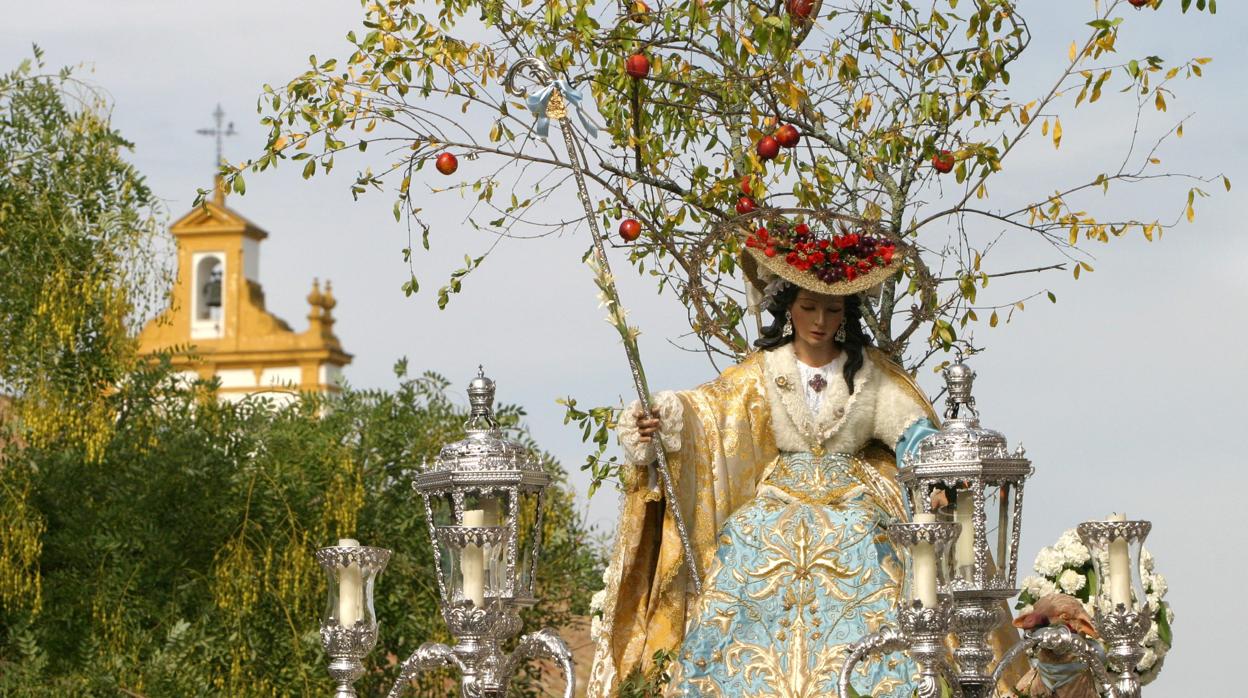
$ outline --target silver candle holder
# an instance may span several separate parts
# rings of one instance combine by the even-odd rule
[[[387,695],[398,698],[421,672],[444,667],[458,668],[463,698],[504,698],[512,677],[527,660],[543,657],[557,662],[566,678],[565,698],[574,696],[575,678],[570,649],[550,627],[520,637],[510,655],[502,650],[503,643],[516,636],[521,628],[520,610],[536,604],[535,580],[543,522],[544,493],[551,480],[539,461],[524,444],[506,438],[493,415],[495,384],[480,371],[467,390],[472,408],[464,439],[444,446],[436,459],[414,478],[414,487],[422,500],[437,564],[436,573],[442,614],[455,645],[426,642],[401,663],[399,677]],[[363,588],[367,599],[368,617],[345,628],[329,611],[321,627],[331,659],[330,670],[339,686],[335,698],[356,696],[351,686],[363,672],[360,661],[375,645],[377,624],[372,612],[372,580],[388,560],[388,549],[345,547],[322,548],[317,558],[335,561],[336,569],[348,569],[341,559],[360,563],[360,570],[374,570]],[[349,589],[355,578],[340,572],[331,575],[329,609],[339,607],[344,577]],[[385,553],[379,565],[365,566],[363,550]]]
[[[960,533],[961,525],[955,522],[901,523],[889,525],[887,533],[903,563],[903,587],[898,606],[898,629],[886,626],[852,644],[838,679],[838,694],[849,697],[854,670],[861,661],[871,655],[907,650],[919,668],[918,695],[925,698],[941,696],[940,677],[951,683],[953,665],[948,659],[945,643],[952,621],[954,606],[950,595],[931,592],[948,584],[950,573],[948,549]],[[935,568],[929,571],[934,588],[924,591],[916,569],[916,557],[929,556]]]
[[[357,694],[352,685],[365,673],[361,660],[374,649],[378,634],[378,624],[373,605],[373,592],[376,579],[387,565],[392,552],[382,548],[362,546],[352,540],[342,540],[338,546],[323,548],[317,551],[316,559],[328,576],[328,599],[321,625],[321,638],[323,647],[330,658],[329,672],[335,683],[335,698],[354,698]]]

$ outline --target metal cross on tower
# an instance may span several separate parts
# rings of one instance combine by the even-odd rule
[[[214,171],[224,162],[223,155],[223,137],[237,135],[232,122],[225,124],[224,120],[225,114],[219,103],[213,113],[215,124],[215,128],[202,128],[195,131],[199,135],[215,136],[216,142],[216,159],[214,163]]]
[[[226,124],[224,120],[225,114],[219,102],[213,113],[215,125],[212,129],[206,128],[197,129],[196,134],[214,136],[216,141],[216,159],[213,166],[214,176],[214,187],[215,193],[214,198],[217,204],[222,204],[224,200],[224,185],[218,169],[225,163],[223,155],[223,137],[237,135],[232,122]]]

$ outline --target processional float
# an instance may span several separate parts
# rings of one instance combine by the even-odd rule
[[[906,458],[897,476],[913,521],[891,525],[887,533],[904,560],[905,578],[895,623],[852,644],[838,680],[839,697],[850,698],[854,669],[873,655],[907,651],[921,670],[915,693],[922,698],[939,698],[944,690],[968,698],[994,697],[1003,672],[1021,654],[1038,647],[1070,654],[1092,671],[1098,690],[1112,698],[1139,698],[1140,684],[1134,669],[1144,652],[1141,643],[1152,622],[1152,612],[1142,585],[1141,550],[1152,524],[1146,521],[1089,521],[1078,526],[1079,536],[1091,551],[1102,592],[1095,602],[1095,623],[1108,650],[1062,626],[1029,631],[992,666],[991,632],[1008,620],[1007,600],[1015,596],[1024,484],[1034,471],[1021,446],[1011,453],[1002,434],[980,426],[971,390],[974,373],[960,362],[944,370],[948,391],[946,423]],[[422,500],[435,553],[441,612],[457,644],[425,643],[404,661],[389,698],[397,698],[420,671],[454,665],[460,672],[463,697],[504,698],[509,681],[524,660],[541,656],[558,662],[566,678],[565,698],[574,695],[575,681],[570,650],[549,627],[521,637],[510,656],[501,645],[521,631],[519,610],[537,602],[533,592],[540,541],[543,495],[550,478],[524,446],[504,437],[493,418],[494,383],[481,373],[468,388],[472,411],[465,440],[444,446],[437,459],[414,480]],[[535,133],[545,139],[552,118],[559,124],[593,240],[592,268],[625,349],[640,405],[649,414],[651,400],[634,332],[627,324],[584,179],[584,165],[569,117],[571,109],[591,135],[597,130],[580,107],[581,95],[539,59],[530,57],[513,64],[504,81],[508,93],[524,98],[536,118]],[[375,647],[378,625],[372,602],[375,581],[390,557],[390,550],[344,542],[318,551],[317,558],[329,577],[329,597],[320,632],[338,698],[355,697],[352,685],[363,673],[362,659]],[[660,441],[656,446],[656,466],[681,542],[694,593],[701,593],[701,580]],[[523,72],[535,80],[535,92],[517,86]],[[933,506],[936,492],[944,493],[948,506]]]

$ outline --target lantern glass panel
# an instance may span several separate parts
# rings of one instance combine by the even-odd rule
[[[989,556],[989,572],[1012,584],[1013,565],[1010,558],[1014,511],[1014,486],[1009,483],[995,483],[984,486],[984,506],[986,518],[986,540]]]
[[[939,510],[938,515],[939,521],[959,523],[961,527],[959,535],[948,548],[944,556],[944,564],[949,571],[950,578],[969,583],[975,582],[974,527],[973,491],[964,487],[967,483],[961,483],[965,485],[955,490],[946,490],[946,497],[950,500],[948,505]]]
[[[434,519],[430,522],[430,526],[442,526],[455,525],[456,521],[453,506],[452,499],[449,494],[437,493],[429,493],[426,495]]]
[[[541,535],[539,524],[541,517],[541,498],[535,490],[519,490],[518,495],[517,531],[519,537],[516,567],[516,600],[521,603],[532,603],[535,598],[535,594],[533,573],[537,557],[540,553]]]

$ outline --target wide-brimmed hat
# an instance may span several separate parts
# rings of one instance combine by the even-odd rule
[[[765,295],[769,284],[780,279],[816,293],[844,296],[867,292],[901,271],[907,249],[883,234],[876,225],[858,218],[816,209],[783,209],[762,211],[739,223],[745,242],[741,263],[746,278],[759,295]]]

